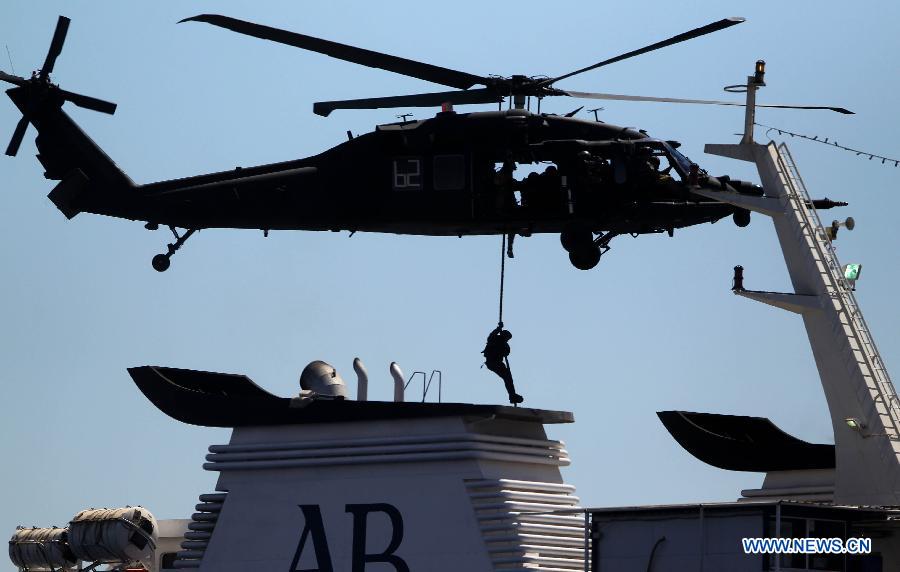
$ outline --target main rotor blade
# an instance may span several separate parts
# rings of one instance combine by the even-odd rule
[[[13,135],[7,148],[5,154],[9,156],[15,156],[22,142],[29,125],[29,121],[28,117],[23,115],[23,116],[19,121],[14,131]]]
[[[44,78],[52,72],[57,58],[60,54],[64,44],[70,22],[69,18],[63,16],[59,16],[57,24],[45,62],[40,71],[40,77]]]
[[[444,103],[469,104],[496,103],[502,101],[502,97],[493,90],[487,89],[475,89],[473,90],[466,90],[371,98],[338,101],[316,102],[313,107],[314,113],[323,116],[327,116],[336,109],[371,109],[405,107],[422,107],[439,106]]]
[[[75,93],[64,90],[60,90],[60,94],[67,100],[80,107],[112,115],[114,114],[117,107],[117,104],[96,98]]]
[[[654,97],[601,93],[584,92],[568,90],[564,90],[566,94],[572,97],[605,100],[635,101],[654,102],[677,103],[734,106],[744,107],[746,104],[742,103],[714,100],[708,100]],[[778,105],[773,104],[756,104],[756,107],[769,108],[794,109],[815,110],[829,110],[844,114],[853,114],[855,113],[842,107],[819,106]]]
[[[204,14],[184,19],[179,22],[195,21],[204,22],[240,33],[324,54],[342,60],[370,67],[378,68],[450,87],[465,89],[477,84],[485,84],[486,78],[463,72],[386,54],[270,27],[220,15]]]
[[[0,71],[0,80],[6,81],[21,87],[28,83],[26,79],[21,77],[8,74],[4,72]]]
[[[620,55],[558,77],[546,80],[537,85],[541,86],[548,86],[560,80],[588,71],[662,48],[718,31],[738,24],[744,22],[746,18],[738,17],[733,17],[720,20],[675,36],[639,49],[625,53]]]

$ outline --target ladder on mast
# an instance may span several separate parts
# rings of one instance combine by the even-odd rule
[[[753,141],[753,127],[755,123],[755,90],[764,85],[760,74],[748,77],[745,132],[739,144],[709,144],[705,149],[707,153],[756,163],[764,192],[763,196],[750,196],[728,190],[722,191],[694,188],[696,194],[763,214],[772,218],[794,291],[782,293],[736,289],[736,294],[802,315],[827,402],[834,432],[836,458],[834,504],[859,505],[900,505],[900,400],[855,297],[852,284],[845,276],[832,242],[816,211],[788,147],[771,142],[764,146]]]
[[[837,315],[836,336],[843,336],[852,351],[852,358],[857,368],[847,368],[850,373],[858,371],[862,378],[860,391],[867,390],[872,393],[872,402],[877,410],[871,413],[879,415],[888,437],[894,440],[900,439],[900,401],[869,329],[854,295],[852,285],[845,277],[834,248],[812,202],[794,161],[786,145],[782,143],[774,152],[778,162],[780,175],[784,180],[788,200],[796,219],[800,234],[812,252],[815,269],[819,274],[828,297]]]

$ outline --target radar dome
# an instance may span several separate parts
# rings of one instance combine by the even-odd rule
[[[304,369],[300,377],[300,383],[301,389],[311,391],[320,396],[335,398],[347,398],[347,393],[345,383],[333,366],[323,361],[317,360],[308,364]]]

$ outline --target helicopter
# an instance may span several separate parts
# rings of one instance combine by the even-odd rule
[[[744,18],[726,18],[557,77],[481,76],[219,15],[204,14],[181,20],[203,23],[454,88],[443,92],[314,103],[313,111],[322,117],[343,109],[439,107],[434,117],[378,125],[372,132],[354,137],[312,157],[146,184],[134,183],[62,109],[64,103],[112,115],[117,104],[61,89],[49,79],[66,38],[70,20],[60,15],[44,65],[29,78],[0,72],[0,79],[15,85],[6,92],[22,114],[5,154],[15,156],[30,124],[36,128],[38,156],[47,179],[60,181],[47,196],[68,219],[84,212],[144,222],[149,231],[166,225],[175,237],[165,252],[152,257],[153,269],[166,272],[173,256],[196,231],[211,228],[278,230],[374,232],[435,236],[500,235],[508,237],[511,257],[513,237],[544,233],[557,233],[574,267],[585,270],[595,267],[615,236],[664,233],[729,217],[740,227],[750,224],[750,211],[700,197],[691,191],[701,187],[761,196],[762,188],[748,182],[712,176],[678,151],[679,142],[653,138],[641,130],[573,117],[577,111],[561,115],[540,112],[540,104],[545,96],[741,106],[736,102],[649,97],[569,91],[554,86],[563,79],[736,25]],[[458,113],[453,106],[497,103],[498,110]],[[851,114],[844,108],[816,106],[758,105],[762,107],[822,109]],[[817,209],[846,205],[825,199],[812,202]],[[532,97],[537,100],[537,113],[529,110]],[[532,167],[527,177],[515,175]]]

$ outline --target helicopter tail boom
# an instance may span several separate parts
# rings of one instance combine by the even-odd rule
[[[134,184],[113,162],[75,123],[61,108],[65,102],[105,114],[114,114],[116,104],[96,98],[64,90],[49,80],[57,59],[62,51],[70,23],[70,18],[59,16],[44,64],[28,78],[0,72],[0,81],[15,85],[7,93],[22,115],[15,128],[6,150],[8,156],[16,156],[30,124],[38,130],[36,142],[39,151],[38,158],[45,168],[45,178],[62,181],[48,196],[69,219],[84,210],[117,216],[128,216],[121,206],[127,202],[120,190],[134,188]],[[103,205],[101,209],[93,210],[92,204]]]
[[[45,178],[61,181],[48,196],[68,219],[83,211],[126,217],[123,193],[136,189],[135,184],[85,132],[61,109],[62,101],[49,97],[37,102],[30,96],[28,87],[17,87],[6,91],[9,97],[38,131],[36,142],[38,153],[37,157],[45,169]]]

